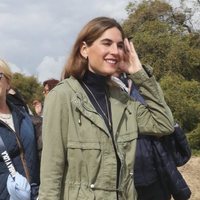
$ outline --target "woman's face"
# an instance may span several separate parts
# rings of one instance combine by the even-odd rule
[[[5,97],[7,93],[8,89],[9,91],[10,85],[7,79],[4,74],[2,69],[0,67],[0,99]]]
[[[116,72],[121,61],[123,57],[124,50],[124,43],[123,41],[121,32],[115,27],[113,28],[108,29],[96,40],[95,40],[91,46],[87,46],[87,45],[88,44],[84,43],[81,50],[81,53],[83,56],[88,58],[88,64],[89,70],[95,73],[105,76],[111,75]]]
[[[44,87],[43,93],[45,97],[46,97],[49,92],[49,87],[47,83]]]

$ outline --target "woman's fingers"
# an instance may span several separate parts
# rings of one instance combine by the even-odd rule
[[[133,73],[141,69],[142,67],[136,51],[134,46],[133,43],[126,38],[124,40],[124,50],[125,48],[124,57],[124,62],[127,64],[123,66],[126,66],[126,71],[130,72],[128,73]]]
[[[129,53],[131,48],[130,45],[130,43],[127,38],[124,39],[125,53]]]

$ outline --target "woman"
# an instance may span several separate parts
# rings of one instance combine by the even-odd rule
[[[160,88],[151,73],[145,71],[142,66],[135,51],[133,44],[124,38],[124,34],[120,25],[113,19],[105,17],[100,17],[92,20],[81,30],[75,43],[63,73],[64,80],[49,93],[45,101],[44,112],[44,124],[43,129],[44,143],[42,155],[41,174],[41,186],[39,196],[40,200],[54,200],[97,199],[115,200],[117,199],[130,200],[137,199],[137,195],[135,191],[132,177],[133,173],[134,157],[138,133],[160,135],[169,134],[173,132],[173,119],[170,111],[165,102]],[[141,93],[146,101],[147,107],[130,99],[129,96],[118,87],[112,84],[110,76],[115,73],[118,67],[123,64],[123,69],[129,76],[140,88]]]
[[[44,86],[43,93],[44,97],[46,97],[50,90],[52,90],[59,82],[59,80],[51,78],[52,79],[48,79],[43,82],[43,88]]]
[[[14,196],[17,189],[20,194],[24,192],[19,190],[24,185],[19,185],[20,183],[32,185],[34,182],[34,185],[39,184],[39,175],[38,162],[36,148],[36,143],[32,123],[28,115],[24,109],[20,109],[13,104],[14,103],[6,101],[7,92],[9,91],[12,77],[12,73],[7,63],[0,59],[0,136],[4,144],[6,150],[10,157],[17,174],[15,174],[15,180],[10,177],[8,167],[7,169],[6,162],[0,154],[0,199],[4,200],[15,199],[20,199]],[[29,185],[28,194],[25,199],[30,199],[30,187]]]

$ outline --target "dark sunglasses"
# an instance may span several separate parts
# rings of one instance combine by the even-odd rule
[[[4,73],[0,72],[0,81],[3,77],[4,75],[5,77]]]

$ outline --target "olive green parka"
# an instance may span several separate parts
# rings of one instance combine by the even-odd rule
[[[152,134],[160,136],[172,133],[174,124],[171,112],[165,102],[161,89],[153,76],[149,77],[143,69],[129,77],[138,85],[140,93],[144,98],[147,105],[145,106],[131,99],[125,92],[121,91],[119,87],[113,86],[109,86],[109,98],[111,105],[113,132],[113,140],[105,123],[101,116],[95,110],[84,90],[76,79],[71,77],[63,81],[49,93],[46,99],[44,109],[43,134],[43,146],[41,170],[41,185],[39,195],[39,200],[116,200],[118,195],[118,200],[137,200],[137,195],[134,187],[133,178],[134,174],[133,170],[136,144],[138,133],[147,134]],[[119,185],[117,189],[117,162],[115,148],[121,163],[121,167],[119,175]]]

